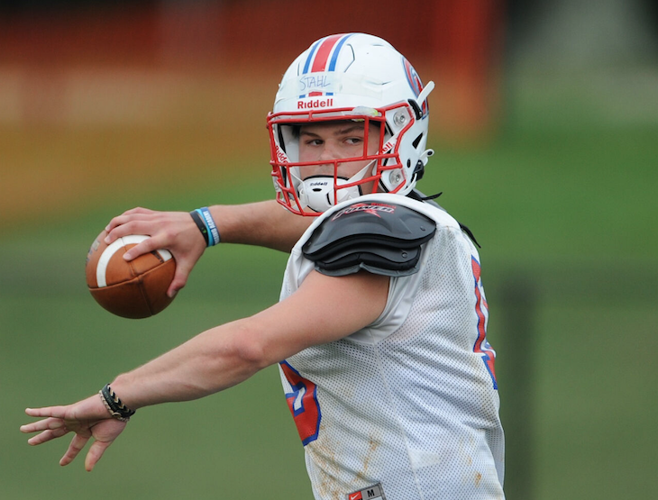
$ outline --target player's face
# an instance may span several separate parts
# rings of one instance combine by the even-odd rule
[[[379,146],[379,126],[375,124],[370,124],[366,138],[365,127],[363,122],[344,121],[309,124],[301,125],[299,140],[299,150],[300,162],[327,162],[316,165],[302,168],[300,174],[303,179],[312,176],[325,175],[333,177],[335,160],[359,157],[364,156],[364,144],[368,155],[376,154]],[[337,175],[349,179],[373,161],[371,160],[338,162]],[[373,182],[362,185],[362,193],[372,192]],[[369,177],[372,172],[368,171],[363,177]]]

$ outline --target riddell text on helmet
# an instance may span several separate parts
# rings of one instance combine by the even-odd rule
[[[297,109],[312,109],[329,107],[333,107],[333,98],[326,99],[318,99],[307,101],[299,100],[297,103]]]

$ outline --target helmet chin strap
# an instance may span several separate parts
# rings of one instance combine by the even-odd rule
[[[360,185],[345,188],[336,190],[337,199],[334,203],[334,177],[329,175],[321,175],[319,176],[312,176],[300,181],[297,189],[299,200],[301,204],[316,212],[324,212],[335,205],[344,201],[355,199],[363,195]],[[348,179],[341,177],[337,177],[337,186],[348,184],[359,181],[366,177],[368,171],[376,160],[373,160],[354,175]]]

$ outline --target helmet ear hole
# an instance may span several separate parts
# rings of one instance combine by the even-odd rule
[[[422,132],[421,134],[417,136],[415,140],[414,140],[412,144],[414,148],[417,148],[423,137],[423,136]]]
[[[423,114],[422,110],[418,103],[413,99],[409,99],[408,101],[412,108],[413,108],[416,120],[420,120],[422,118]]]

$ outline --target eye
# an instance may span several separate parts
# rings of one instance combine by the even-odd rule
[[[363,143],[363,138],[361,137],[349,137],[345,139],[345,142],[350,145],[358,145]]]

